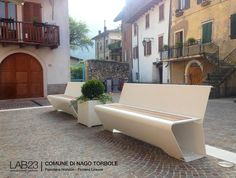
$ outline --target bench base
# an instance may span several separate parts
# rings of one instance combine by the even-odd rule
[[[127,135],[143,141],[155,146],[159,147],[165,151],[169,155],[178,159],[183,160],[187,162],[195,160],[204,157],[205,153],[205,144],[202,123],[190,118],[177,122],[163,119],[157,116],[156,117],[147,115],[132,111],[133,112],[119,108],[112,107],[108,105],[100,105],[95,107],[98,115],[103,125],[104,129],[112,132],[113,129],[118,130]]]

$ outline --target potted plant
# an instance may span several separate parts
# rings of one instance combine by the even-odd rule
[[[190,38],[186,41],[188,41],[188,45],[190,45],[190,46],[195,44],[196,43],[196,39],[194,38]]]
[[[176,17],[179,17],[183,15],[184,11],[181,9],[176,9],[175,13]]]
[[[75,105],[76,103],[78,110],[77,108],[78,118],[78,122],[89,127],[97,125],[101,125],[101,122],[98,117],[94,109],[94,107],[98,104],[104,104],[108,102],[111,102],[112,100],[111,96],[107,94],[105,94],[105,88],[102,82],[98,80],[90,80],[86,82],[85,83],[82,87],[81,92],[82,92],[82,96],[78,97],[75,102]]]
[[[168,45],[164,45],[163,48],[164,51],[167,51],[169,47]]]

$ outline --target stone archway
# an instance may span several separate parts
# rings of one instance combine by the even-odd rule
[[[193,60],[191,61],[187,64],[187,65],[185,69],[185,83],[188,84],[194,85],[198,85],[202,83],[203,75],[203,67],[201,63],[197,60]]]
[[[41,65],[38,60],[34,57],[28,54],[22,53],[15,53],[6,57],[0,64],[0,99],[7,99],[26,98],[39,97],[43,97],[43,69]]]

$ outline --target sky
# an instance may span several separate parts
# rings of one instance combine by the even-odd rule
[[[87,24],[89,29],[90,29],[89,37],[93,37],[97,35],[99,30],[103,31],[104,21],[105,19],[106,23],[107,29],[113,29],[119,26],[121,22],[113,22],[114,18],[117,16],[124,6],[125,4],[125,0],[69,0],[69,15],[79,21],[83,21]],[[89,52],[87,50],[81,51],[82,50],[71,51],[71,55],[82,58],[89,59],[95,58],[95,49],[91,48]]]

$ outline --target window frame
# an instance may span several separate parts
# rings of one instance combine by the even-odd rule
[[[9,18],[13,19],[10,17],[9,16],[9,8],[8,4],[14,4],[15,12],[15,17],[12,18],[15,20],[17,20],[17,8],[16,4],[15,4],[11,2],[1,2],[4,4],[5,16],[6,17],[0,17],[1,18],[11,19]]]

